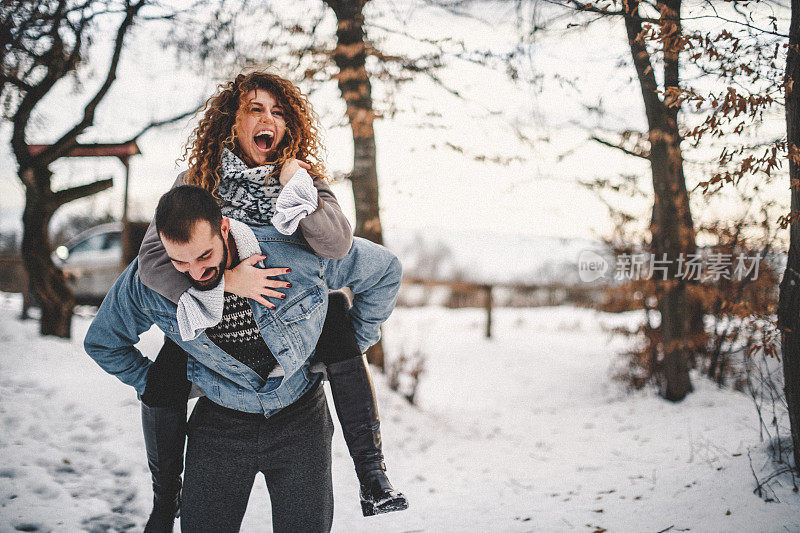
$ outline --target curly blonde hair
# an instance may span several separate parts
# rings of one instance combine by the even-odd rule
[[[222,149],[227,148],[242,158],[242,153],[236,141],[235,125],[237,113],[244,101],[244,97],[252,90],[259,89],[269,92],[285,110],[286,132],[277,149],[276,169],[271,174],[277,174],[285,161],[294,158],[307,162],[311,167],[309,173],[316,178],[325,179],[325,169],[322,156],[324,150],[320,142],[319,119],[307,97],[290,81],[270,72],[255,71],[237,75],[234,80],[219,85],[216,94],[207,100],[203,108],[203,117],[189,136],[182,160],[188,160],[189,169],[184,179],[185,183],[202,187],[217,196],[217,189],[222,178],[220,172]]]

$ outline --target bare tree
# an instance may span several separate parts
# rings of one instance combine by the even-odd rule
[[[363,27],[364,19],[363,9],[368,0],[323,0],[336,13],[337,23],[336,35],[337,44],[333,54],[333,59],[339,71],[336,76],[341,95],[346,104],[346,114],[352,131],[354,150],[353,168],[349,176],[352,186],[356,212],[356,222],[355,235],[383,245],[383,238],[381,226],[375,136],[373,125],[375,119],[370,78],[366,69],[367,45]],[[381,369],[385,366],[383,346],[379,341],[367,351],[368,361]]]
[[[791,192],[790,240],[786,270],[780,285],[780,291],[778,311],[778,325],[782,332],[781,344],[783,357],[784,389],[790,422],[795,468],[800,470],[800,221],[798,217],[800,213],[800,91],[795,90],[794,83],[800,80],[800,0],[791,0],[791,17],[784,87],[786,92],[786,117],[790,188]]]
[[[587,4],[576,0],[554,0],[550,2],[570,12],[583,14],[586,18],[568,26],[583,26],[605,18],[621,19],[624,23],[631,58],[636,74],[647,121],[648,132],[641,134],[628,134],[619,141],[613,141],[594,135],[593,140],[649,162],[654,193],[652,214],[649,227],[651,253],[667,266],[666,279],[656,280],[655,287],[661,319],[658,345],[653,352],[661,361],[652,367],[657,370],[662,394],[668,400],[680,402],[692,389],[689,373],[691,353],[686,281],[678,275],[679,258],[695,252],[696,246],[694,228],[684,173],[684,160],[681,148],[683,137],[678,120],[680,102],[670,95],[670,89],[679,87],[680,79],[679,55],[685,44],[681,23],[681,0],[659,0],[654,3],[631,0],[620,3],[613,0]],[[564,15],[557,15],[549,20],[534,23],[533,33],[546,29],[550,21],[561,21]],[[630,147],[630,139],[640,139],[636,146]],[[656,75],[656,68],[661,68],[660,84]]]
[[[63,0],[51,2],[18,0],[3,3],[0,9],[0,96],[4,118],[12,127],[11,147],[18,164],[18,176],[25,188],[26,199],[23,215],[22,257],[30,279],[31,288],[42,308],[40,334],[70,337],[74,300],[61,271],[50,260],[51,245],[48,233],[49,222],[55,211],[64,204],[102,191],[112,186],[112,179],[106,179],[54,191],[51,184],[52,174],[49,165],[70,153],[78,144],[78,138],[94,124],[96,111],[114,83],[126,40],[143,7],[147,4],[147,0]],[[82,117],[54,142],[41,151],[33,152],[29,149],[28,135],[35,116],[36,108],[58,83],[71,77],[78,79],[78,70],[86,60],[90,46],[99,36],[99,23],[113,18],[120,19],[116,27],[110,61],[101,79],[101,83],[83,107]],[[152,125],[160,125],[167,121],[160,121]]]

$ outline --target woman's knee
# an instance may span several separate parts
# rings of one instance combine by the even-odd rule
[[[330,314],[331,310],[338,312],[342,312],[346,313],[351,306],[349,300],[347,296],[344,292],[340,291],[331,291],[328,296],[329,296],[328,311]]]
[[[141,398],[144,403],[150,406],[168,406],[185,404],[188,400],[191,384],[187,378],[187,362],[188,356],[182,348],[166,336],[165,341],[156,359],[150,367],[147,374],[145,391]]]
[[[321,334],[316,347],[315,360],[326,364],[362,356],[358,345],[349,312],[350,304],[348,297],[342,292],[334,291],[329,294],[329,305]]]

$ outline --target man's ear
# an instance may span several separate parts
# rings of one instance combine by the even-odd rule
[[[223,240],[227,240],[229,234],[230,228],[230,219],[227,217],[222,217],[220,229],[221,229],[221,235],[223,239]]]

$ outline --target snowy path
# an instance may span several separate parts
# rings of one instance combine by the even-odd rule
[[[679,405],[669,405],[648,392],[624,396],[607,376],[618,343],[610,342],[600,325],[630,319],[571,308],[497,311],[494,340],[483,339],[483,313],[477,310],[398,309],[385,329],[387,353],[422,351],[427,355],[427,369],[418,393],[419,408],[412,407],[386,387],[383,377],[376,377],[388,466],[393,481],[412,501],[409,511],[365,519],[360,516],[355,477],[339,428],[334,438],[334,480],[336,504],[334,531],[448,532],[475,531],[660,531],[672,526],[671,531],[800,531],[800,497],[786,488],[775,488],[781,503],[766,503],[752,494],[753,481],[746,452],[753,447],[754,468],[770,472],[758,440],[755,414],[748,398],[695,379],[697,391]],[[0,296],[0,531],[141,531],[151,499],[139,419],[139,406],[133,391],[106,375],[82,352],[81,341],[90,320],[76,317],[73,341],[39,338],[34,321],[16,321],[20,301]],[[269,531],[269,504],[263,478],[257,479],[242,531]],[[141,341],[145,353],[154,354],[161,340],[155,329]]]

